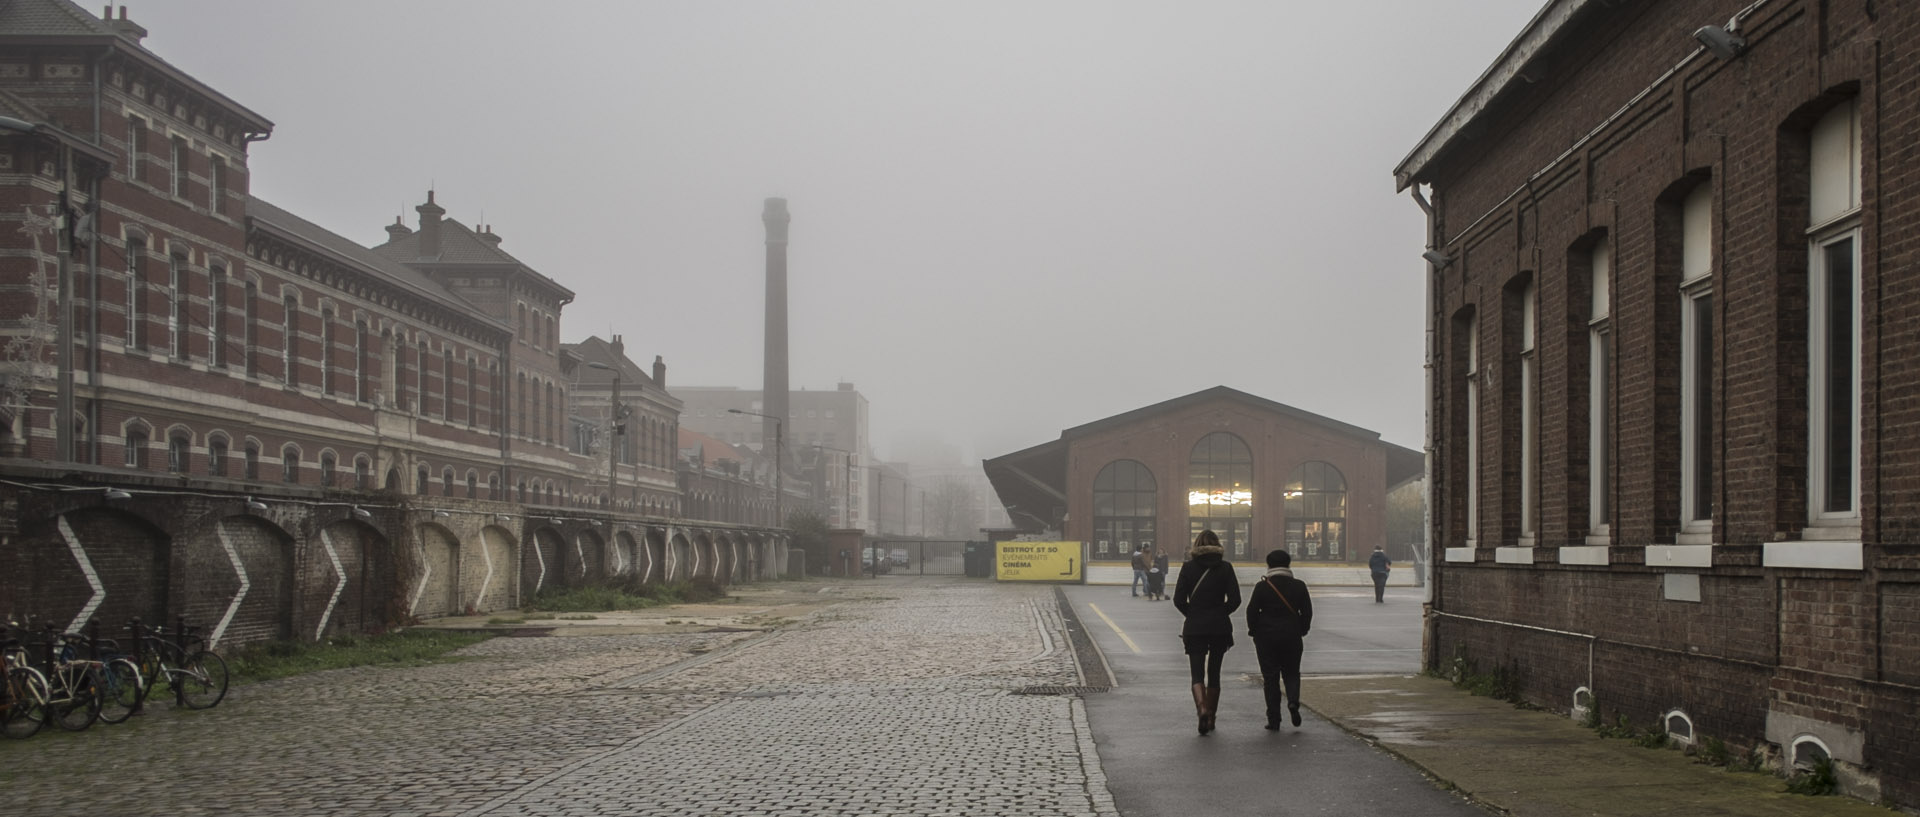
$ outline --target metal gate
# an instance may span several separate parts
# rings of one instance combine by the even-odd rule
[[[963,540],[944,541],[900,540],[874,539],[867,542],[868,552],[863,560],[863,568],[871,574],[892,575],[942,575],[967,576],[967,542]]]

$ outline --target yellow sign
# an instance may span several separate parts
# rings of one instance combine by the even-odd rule
[[[1080,582],[1082,574],[1082,544],[1078,542],[1037,542],[1005,541],[997,544],[997,579],[1004,581],[1033,581]]]

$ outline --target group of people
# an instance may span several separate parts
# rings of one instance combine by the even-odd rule
[[[1181,634],[1190,666],[1191,685],[1200,736],[1213,732],[1221,688],[1221,669],[1225,653],[1234,646],[1232,614],[1242,607],[1241,584],[1214,531],[1202,530],[1178,575],[1172,602],[1185,618]],[[1305,636],[1310,632],[1313,614],[1311,596],[1305,584],[1293,575],[1290,553],[1278,548],[1266,554],[1267,571],[1255,582],[1246,602],[1246,631],[1253,640],[1263,680],[1267,730],[1278,730],[1283,703],[1292,726],[1300,727],[1300,670]],[[1369,564],[1376,586],[1376,600],[1380,601],[1390,560],[1377,546]],[[1160,575],[1166,573],[1162,556]]]
[[[1152,544],[1147,544],[1136,548],[1132,555],[1132,566],[1134,573],[1132,592],[1134,597],[1140,596],[1144,584],[1148,600],[1165,600],[1165,580],[1169,567],[1169,557],[1163,552],[1157,552]]]

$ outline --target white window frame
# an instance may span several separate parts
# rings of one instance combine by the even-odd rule
[[[1603,546],[1611,543],[1610,519],[1612,512],[1609,485],[1611,435],[1610,388],[1612,356],[1610,347],[1611,247],[1603,241],[1593,248],[1590,264],[1591,278],[1589,336],[1588,534],[1585,544]]]
[[[1520,455],[1520,523],[1518,542],[1519,547],[1533,547],[1538,536],[1539,452],[1539,416],[1537,395],[1539,371],[1536,349],[1538,314],[1536,305],[1537,285],[1530,280],[1522,292],[1521,348],[1520,353],[1521,394],[1520,417],[1521,426]]]
[[[1680,524],[1676,538],[1678,545],[1703,545],[1712,543],[1713,508],[1699,509],[1696,502],[1702,466],[1697,454],[1702,437],[1712,433],[1712,427],[1699,428],[1698,390],[1703,378],[1712,378],[1712,358],[1702,360],[1697,348],[1702,329],[1697,314],[1700,299],[1711,299],[1714,294],[1711,220],[1712,216],[1712,187],[1709,183],[1699,185],[1687,195],[1682,205],[1680,312],[1681,379],[1680,392]],[[1710,323],[1703,328],[1709,333],[1714,329]]]
[[[170,287],[165,296],[167,300],[168,355],[176,360],[186,360],[188,355],[185,315],[188,300],[185,291],[187,270],[185,257],[170,252],[168,256]]]
[[[1479,318],[1476,314],[1468,323],[1469,347],[1466,376],[1467,400],[1466,414],[1468,426],[1466,430],[1467,441],[1466,518],[1467,531],[1464,546],[1468,548],[1477,547],[1480,510],[1480,462],[1480,405],[1481,401],[1479,377]]]
[[[1861,500],[1861,346],[1860,229],[1857,223],[1838,228],[1820,231],[1810,243],[1809,275],[1808,470],[1808,528],[1805,539],[1858,538]],[[1849,469],[1851,473],[1847,511],[1831,512],[1824,510],[1830,497],[1822,475],[1827,470],[1829,453],[1825,433],[1829,423],[1828,408],[1820,397],[1827,391],[1821,386],[1828,378],[1826,330],[1828,275],[1825,259],[1827,248],[1850,241],[1851,247],[1852,302],[1850,312],[1853,329],[1847,357],[1851,369],[1845,374],[1851,378]]]

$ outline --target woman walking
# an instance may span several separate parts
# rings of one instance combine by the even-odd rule
[[[1240,587],[1233,566],[1224,560],[1224,551],[1214,531],[1204,529],[1197,537],[1188,559],[1181,568],[1173,599],[1175,607],[1185,616],[1182,637],[1189,660],[1199,734],[1204,736],[1213,731],[1221,686],[1220,675],[1224,653],[1233,646],[1231,614],[1241,605]]]

